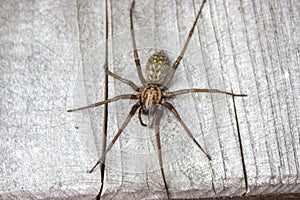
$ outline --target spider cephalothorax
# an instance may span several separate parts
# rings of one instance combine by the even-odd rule
[[[144,88],[143,89],[141,93],[141,101],[142,107],[144,112],[148,112],[150,108],[157,104],[160,104],[162,100],[162,91],[160,87],[156,84],[150,84]]]
[[[142,114],[147,115],[151,115],[151,116],[155,115],[157,108],[156,110],[156,105],[157,105],[161,104],[163,96],[162,89],[158,84],[150,83],[142,89],[142,91],[139,97],[140,99],[140,104],[141,106],[138,113],[138,117],[141,125],[146,126],[148,125],[144,123],[142,119]],[[153,120],[152,123],[150,125],[151,128],[153,124]]]
[[[236,94],[215,89],[199,89],[197,88],[185,89],[174,91],[165,91],[172,79],[182,59],[187,48],[206,0],[204,0],[199,10],[193,25],[179,55],[173,65],[169,65],[169,61],[164,51],[162,50],[152,55],[147,62],[146,68],[145,79],[141,69],[140,61],[136,45],[134,31],[132,15],[133,11],[134,1],[132,2],[130,10],[130,30],[133,48],[134,58],[139,79],[141,81],[142,87],[138,87],[135,83],[116,74],[107,70],[106,74],[130,86],[130,87],[139,94],[122,94],[109,99],[76,109],[68,110],[70,112],[96,107],[105,104],[123,99],[138,100],[132,107],[127,117],[118,131],[112,140],[109,144],[99,160],[89,172],[93,171],[99,163],[103,161],[107,153],[113,146],[116,141],[137,111],[139,109],[138,115],[141,125],[148,126],[142,122],[141,114],[147,114],[154,115],[152,124],[155,126],[155,132],[158,150],[159,162],[162,175],[168,199],[169,199],[169,192],[163,168],[163,162],[160,138],[160,121],[163,115],[164,109],[169,110],[176,118],[187,134],[206,156],[211,161],[211,157],[204,150],[197,141],[172,104],[168,102],[168,99],[173,98],[179,95],[190,93],[199,93],[203,92],[218,93],[241,97],[247,95],[241,94]]]

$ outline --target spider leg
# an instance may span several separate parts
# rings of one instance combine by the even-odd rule
[[[141,125],[143,126],[147,126],[147,124],[143,123],[142,118],[142,108],[141,106],[138,113],[138,117]]]
[[[135,35],[134,30],[133,21],[132,12],[133,14],[133,9],[135,1],[133,0],[131,5],[130,12],[130,27],[132,42],[134,53],[134,57],[137,70],[138,74],[140,80],[143,85],[146,85],[147,83],[144,77],[143,76],[141,69],[140,61],[136,45]]]
[[[102,162],[106,155],[111,149],[114,144],[121,134],[130,121],[134,115],[137,109],[141,106],[139,102],[132,106],[131,110],[128,115],[126,119],[123,123],[121,127],[110,143],[105,151],[97,162],[92,168],[92,169],[87,172],[92,173],[97,166],[98,165]]]
[[[193,135],[184,122],[181,118],[177,111],[174,107],[173,105],[168,102],[165,102],[161,104],[171,111],[180,123],[181,125],[185,130],[189,137],[190,137],[206,156],[210,161],[211,159],[211,158],[208,153],[206,153],[199,143],[197,141]]]
[[[68,112],[72,112],[85,109],[90,108],[92,108],[97,107],[101,105],[110,103],[111,102],[117,101],[121,99],[139,99],[139,95],[131,94],[122,94],[124,95],[119,95],[109,99],[102,101],[86,106],[74,109],[68,110],[66,111]]]
[[[142,91],[141,90],[135,83],[127,79],[121,77],[114,73],[110,71],[106,71],[106,74],[113,77],[114,78],[122,82],[127,84],[134,90],[138,92]]]
[[[166,91],[163,95],[163,97],[168,97],[166,98],[172,97],[183,94],[192,93],[198,93],[196,92],[203,93],[222,93],[227,95],[243,97],[248,96],[245,94],[237,94],[224,91],[223,91],[216,89],[182,89],[182,90],[167,92]]]
[[[163,85],[167,87],[172,79],[176,70],[180,63],[189,44],[191,38],[193,34],[195,27],[200,16],[203,8],[206,1],[207,0],[203,0],[202,4],[199,10],[195,20],[187,38],[183,48],[182,49],[180,54],[174,63],[170,72],[170,75],[167,77],[166,78]]]
[[[165,176],[163,168],[163,164],[161,148],[160,135],[160,122],[163,112],[163,110],[161,109],[159,109],[156,114],[155,123],[155,128],[157,144],[158,150],[159,162],[162,175],[165,187],[167,194],[168,199],[170,199],[169,192]]]

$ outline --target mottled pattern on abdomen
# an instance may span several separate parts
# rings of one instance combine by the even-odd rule
[[[162,82],[168,73],[170,67],[168,58],[163,50],[160,50],[162,51],[153,54],[148,60],[146,66],[146,78],[148,83],[151,83],[162,84]]]

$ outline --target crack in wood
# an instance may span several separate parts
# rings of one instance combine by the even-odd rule
[[[239,144],[241,157],[242,160],[243,172],[245,184],[245,189],[246,189],[244,194],[242,195],[245,196],[249,193],[249,191],[248,180],[246,167],[245,160],[243,152],[242,138],[240,132],[239,123],[238,119],[236,106],[234,96],[232,96],[232,99],[234,108],[234,112],[236,124],[236,128],[237,128]]]

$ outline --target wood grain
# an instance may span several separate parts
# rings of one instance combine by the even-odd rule
[[[227,197],[231,196],[300,193],[299,167],[300,163],[299,125],[300,121],[300,68],[299,49],[300,21],[299,16],[300,2],[296,0],[263,1],[235,0],[224,1],[208,0],[206,4],[182,63],[171,84],[170,90],[189,88],[212,88],[248,94],[246,98],[235,98],[236,115],[232,98],[221,94],[199,94],[183,96],[172,102],[187,125],[200,143],[212,158],[211,163],[186,135],[172,114],[166,112],[161,127],[161,139],[166,178],[172,198],[182,199],[191,198]],[[0,177],[0,199],[36,199],[91,199],[97,195],[100,185],[99,170],[91,174],[85,173],[100,156],[103,108],[99,108],[70,114],[66,110],[103,100],[105,16],[105,1],[94,0],[86,1],[1,1],[0,6],[0,59],[1,63],[0,94],[1,98],[0,139]],[[107,157],[107,166],[103,199],[166,199],[165,190],[158,163],[157,150],[153,129],[142,127],[135,116]],[[139,53],[143,67],[152,53],[163,48],[174,62],[180,51],[202,1],[166,1],[136,0],[133,16]],[[133,58],[129,26],[129,10],[131,1],[110,0],[109,5],[109,69],[114,72],[139,84]],[[124,101],[109,104],[109,119],[108,142],[112,138],[124,120],[134,102]],[[131,92],[129,87],[111,78],[109,82],[109,96]]]

